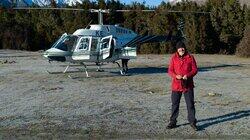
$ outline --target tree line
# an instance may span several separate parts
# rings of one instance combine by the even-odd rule
[[[188,50],[192,53],[204,53],[213,54],[217,53],[228,54],[235,54],[237,47],[244,35],[244,30],[250,22],[249,10],[246,5],[241,5],[238,0],[208,0],[205,4],[201,5],[194,2],[186,1],[173,5],[163,2],[158,6],[148,6],[143,3],[134,2],[129,5],[124,4],[119,1],[113,0],[98,0],[95,2],[88,0],[84,0],[82,4],[78,4],[71,8],[78,8],[85,9],[86,11],[45,10],[16,10],[4,7],[0,5],[0,49],[14,49],[34,51],[48,49],[58,38],[62,33],[72,33],[77,29],[86,27],[89,23],[96,24],[98,21],[98,17],[97,13],[91,13],[87,11],[89,9],[111,9],[110,13],[104,15],[104,24],[118,24],[121,26],[132,29],[139,34],[143,34],[166,35],[171,31],[173,35],[178,34],[178,26],[180,21],[182,21],[184,25],[183,31],[185,35]],[[148,53],[162,54],[171,53],[174,51],[175,40],[168,42],[143,44],[138,47],[138,52],[143,54]],[[210,12],[209,14],[188,13],[176,13],[166,12],[170,10],[183,11],[196,11]],[[115,12],[116,9],[130,9],[136,11],[126,12]],[[155,10],[155,12],[142,12],[139,10]],[[56,7],[56,4],[52,2],[51,7]]]

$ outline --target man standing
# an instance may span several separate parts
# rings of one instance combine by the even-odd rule
[[[169,129],[175,128],[176,127],[177,119],[179,112],[179,107],[180,101],[182,94],[184,94],[185,100],[187,106],[188,114],[188,120],[191,126],[194,130],[198,130],[196,123],[197,121],[195,117],[194,95],[194,91],[193,89],[194,87],[193,78],[197,73],[197,67],[196,62],[193,56],[187,52],[185,45],[183,42],[178,42],[176,45],[177,52],[172,55],[169,66],[168,70],[168,74],[171,76],[172,80],[172,92],[171,97],[172,105],[172,109],[171,113],[170,122],[167,127]]]
[[[122,62],[123,74],[127,74],[128,70],[128,63],[129,59],[121,59]]]

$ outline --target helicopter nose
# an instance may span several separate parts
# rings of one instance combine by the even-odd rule
[[[68,52],[66,51],[61,50],[56,48],[52,48],[48,49],[48,50],[44,52],[43,56],[49,60],[50,61],[59,61],[63,62],[66,61],[66,56],[68,56]]]

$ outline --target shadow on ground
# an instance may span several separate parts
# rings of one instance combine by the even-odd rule
[[[167,73],[168,69],[165,67],[132,67],[134,68],[129,68],[128,72],[129,73],[124,76],[129,76],[145,74],[158,74]],[[205,72],[214,70],[218,68],[238,67],[243,67],[240,65],[231,65],[223,64],[221,65],[211,66],[203,67],[199,67],[198,70],[200,72]],[[121,76],[120,73],[120,72],[117,68],[113,68],[117,70],[114,70],[110,71],[107,69],[114,69],[112,68],[104,68],[105,73],[106,72],[108,72],[113,75],[104,74],[104,75],[93,76],[99,78],[104,77],[108,77]],[[77,71],[67,71],[67,73],[74,73],[81,72],[85,72],[85,70],[81,69],[83,70]],[[88,68],[88,71],[91,72],[96,71],[96,69],[94,68]],[[61,73],[62,72],[49,72],[55,74]],[[92,73],[91,75],[93,75]]]
[[[250,115],[250,110],[244,110],[240,111],[234,112],[219,116],[209,118],[205,119],[198,120],[197,122],[202,124],[200,125],[198,125],[200,130],[203,130],[208,127],[212,125],[218,124],[224,122],[231,121],[243,118],[244,117],[249,117]],[[186,123],[184,124],[180,124],[180,126],[183,125],[187,125],[190,123]]]
[[[199,72],[204,72],[213,70],[218,68],[222,68],[235,67],[243,67],[240,65],[236,64],[236,65],[222,64],[220,65],[210,66],[204,67],[200,67],[198,68]]]
[[[152,74],[163,73],[167,73],[167,68],[162,67],[158,68],[160,67],[140,67],[136,68],[130,68],[128,72],[128,73],[133,74]]]
[[[167,73],[168,69],[165,67],[138,67],[138,68],[136,67],[134,68],[129,68],[129,74],[135,75],[138,74],[152,74],[163,73]],[[243,67],[240,65],[234,65],[222,64],[220,65],[211,66],[203,67],[199,67],[198,70],[200,72],[212,71],[213,70],[219,68],[237,67]]]

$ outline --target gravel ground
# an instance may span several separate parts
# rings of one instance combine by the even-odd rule
[[[147,138],[166,139],[170,138],[175,139],[195,138],[204,139],[250,139],[250,83],[250,59],[238,58],[234,56],[216,55],[194,55],[197,60],[199,71],[198,75],[194,78],[196,87],[195,90],[195,101],[198,126],[202,129],[196,132],[188,125],[186,107],[183,97],[181,101],[180,112],[178,120],[178,128],[170,130],[165,129],[169,119],[171,105],[170,96],[170,85],[171,79],[166,73],[166,68],[171,55],[141,55],[136,59],[129,61],[129,76],[120,76],[118,70],[117,65],[111,63],[103,66],[105,72],[96,72],[94,66],[88,66],[90,78],[86,78],[85,72],[76,72],[80,66],[74,66],[69,69],[70,72],[65,74],[48,74],[46,70],[57,72],[63,71],[67,64],[65,63],[54,62],[50,64],[43,58],[41,52],[32,52],[8,50],[0,50],[0,138],[43,139],[71,139],[94,138],[141,139]]]

